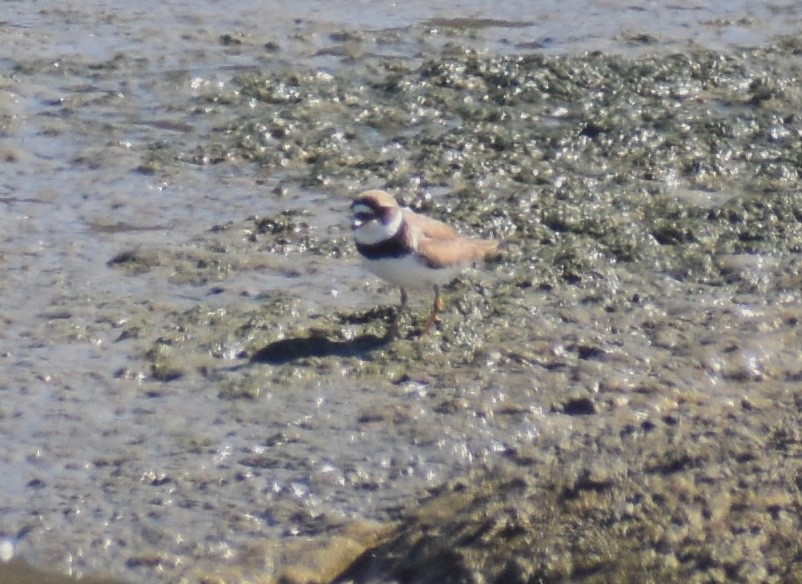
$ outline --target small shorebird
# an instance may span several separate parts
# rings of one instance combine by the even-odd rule
[[[369,190],[358,195],[351,204],[353,219],[352,227],[357,248],[370,272],[401,288],[401,305],[385,338],[394,338],[398,333],[398,321],[407,304],[407,289],[433,286],[435,297],[431,313],[421,334],[428,332],[434,323],[438,312],[443,308],[440,292],[440,286],[451,282],[468,266],[496,253],[498,246],[496,241],[463,238],[449,225],[416,213],[407,208],[400,207],[393,196],[382,190]]]

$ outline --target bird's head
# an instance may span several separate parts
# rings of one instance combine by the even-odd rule
[[[374,190],[364,192],[357,196],[351,204],[352,220],[352,228],[356,242],[363,245],[373,245],[392,238],[401,228],[403,217],[401,209],[392,195],[384,191]]]

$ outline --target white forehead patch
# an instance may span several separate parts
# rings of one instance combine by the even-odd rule
[[[373,215],[374,213],[373,209],[366,205],[362,204],[357,204],[352,207],[352,212],[354,215],[361,214],[368,214]]]

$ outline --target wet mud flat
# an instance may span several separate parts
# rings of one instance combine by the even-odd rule
[[[14,528],[33,561],[80,548],[82,567],[104,566],[127,581],[235,582],[239,581],[580,582],[793,582],[802,579],[800,424],[802,236],[802,89],[799,84],[802,44],[789,37],[761,49],[630,57],[601,54],[550,56],[533,51],[500,57],[478,52],[456,32],[438,53],[421,53],[410,59],[372,54],[361,35],[343,37],[336,68],[295,66],[238,72],[224,86],[209,85],[173,112],[211,130],[167,135],[142,150],[136,173],[167,178],[189,171],[236,173],[264,191],[266,212],[201,226],[178,244],[142,241],[109,255],[103,267],[122,281],[165,282],[183,295],[159,300],[140,295],[66,297],[60,312],[50,311],[47,334],[54,344],[111,338],[117,358],[104,374],[117,404],[116,421],[82,468],[93,486],[81,496],[103,500],[89,514],[70,513],[69,490],[45,495],[50,478],[31,479],[30,513],[13,515]],[[380,340],[398,295],[360,273],[346,223],[350,196],[367,187],[386,187],[415,208],[478,236],[504,239],[504,257],[448,288],[448,304],[435,333],[419,338],[415,319],[406,319],[406,336],[390,344]],[[95,230],[126,233],[131,227],[106,221]],[[13,406],[5,406],[0,421],[14,418]]]

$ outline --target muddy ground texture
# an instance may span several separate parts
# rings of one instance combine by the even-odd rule
[[[329,310],[280,291],[213,310],[203,302],[183,312],[148,306],[121,325],[119,342],[129,344],[133,362],[116,375],[147,380],[153,392],[170,392],[173,381],[194,376],[217,386],[222,400],[259,400],[267,388],[299,386],[324,380],[376,388],[413,382],[424,388],[445,427],[451,417],[534,419],[532,436],[512,436],[468,476],[450,481],[369,535],[346,530],[322,535],[313,557],[300,550],[281,572],[271,572],[256,546],[229,566],[186,572],[191,581],[342,581],[457,582],[802,582],[802,451],[800,302],[802,278],[802,44],[793,39],[737,54],[698,53],[632,58],[602,55],[491,57],[451,44],[440,54],[404,60],[361,53],[359,36],[346,36],[338,71],[304,69],[245,72],[222,90],[212,87],[188,106],[192,116],[228,119],[198,144],[174,138],[152,145],[138,171],[163,174],[180,165],[255,165],[267,197],[290,198],[298,189],[326,192],[342,203],[342,220],[325,228],[309,208],[210,226],[180,249],[141,246],[109,258],[109,266],[130,278],[154,273],[216,294],[238,273],[261,270],[288,279],[355,257],[345,214],[350,197],[365,187],[386,187],[419,211],[454,222],[463,232],[505,240],[506,253],[480,277],[461,279],[448,288],[448,305],[434,334],[419,338],[415,319],[407,319],[405,337],[388,345],[379,341],[397,298],[395,291],[376,308]],[[406,413],[377,409],[371,421],[402,418]],[[247,51],[247,38],[224,41]]]
[[[196,114],[230,112],[230,120],[205,143],[155,147],[142,170],[157,173],[172,165],[253,163],[266,175],[284,177],[266,196],[281,197],[301,185],[347,199],[365,186],[387,187],[415,208],[457,224],[465,232],[506,241],[506,256],[487,269],[491,277],[461,280],[450,287],[451,301],[435,334],[419,339],[410,321],[408,337],[388,345],[375,342],[392,313],[392,300],[372,310],[304,313],[302,301],[275,296],[258,307],[217,315],[202,307],[145,321],[124,331],[140,349],[142,368],[119,373],[163,380],[205,375],[225,399],[259,399],[261,388],[335,375],[359,385],[422,379],[447,425],[449,416],[519,417],[538,412],[564,419],[529,443],[510,441],[471,475],[444,484],[418,507],[399,514],[397,527],[348,569],[342,580],[420,582],[802,582],[802,457],[800,291],[802,280],[802,84],[802,44],[789,38],[768,48],[733,54],[699,53],[630,59],[596,54],[556,57],[538,55],[490,57],[451,45],[440,55],[409,61],[363,55],[333,75],[315,69],[242,74],[234,88],[197,99]],[[211,227],[185,250],[139,249],[111,258],[110,264],[129,276],[161,269],[171,278],[221,287],[235,270],[263,269],[273,256],[305,258],[301,266],[354,257],[346,224],[326,231],[311,227],[302,210]],[[453,392],[439,400],[438,390],[468,383],[503,388],[503,398],[489,408]],[[225,368],[233,356],[250,366]],[[331,567],[313,577],[331,579]]]

